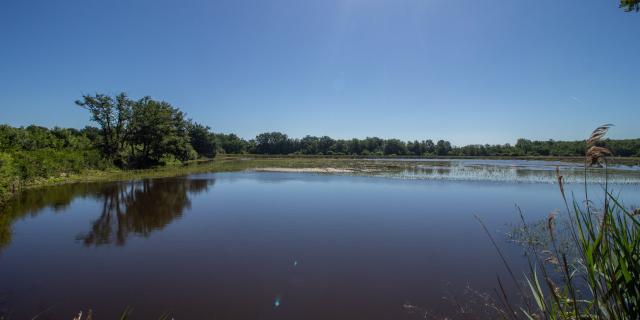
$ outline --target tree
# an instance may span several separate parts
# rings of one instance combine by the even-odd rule
[[[522,155],[526,155],[531,151],[532,147],[532,141],[531,141],[527,139],[518,139],[515,145],[515,148],[519,150]]]
[[[238,154],[247,152],[249,143],[245,140],[241,138],[234,134],[216,134],[216,142],[217,146],[221,152],[224,151],[224,153],[233,154]]]
[[[452,149],[450,142],[442,140],[439,140],[436,145],[435,148],[436,154],[440,156],[445,156],[449,154],[449,153]]]
[[[206,126],[196,123],[189,123],[189,131],[190,143],[194,150],[200,155],[206,157],[211,158],[215,157],[216,153],[217,145],[216,140],[216,136],[212,131],[211,133],[210,127]]]
[[[184,161],[193,157],[193,149],[189,143],[190,139],[188,129],[188,124],[182,112],[168,103],[163,101],[156,101],[148,97],[144,97],[135,103],[132,109],[132,113],[129,132],[129,142],[131,150],[131,156],[135,161],[137,166],[147,166],[158,164],[165,155],[173,156],[179,160]]]
[[[343,140],[336,140],[334,144],[332,145],[330,149],[330,153],[336,154],[343,155],[348,153],[348,150],[347,141]]]
[[[328,154],[332,146],[333,146],[335,142],[336,141],[331,138],[327,136],[324,136],[319,139],[318,144],[318,153],[326,155],[327,154]]]
[[[424,141],[425,148],[425,152],[431,154],[435,153],[435,146],[434,142],[430,139],[427,139],[429,140]]]
[[[384,154],[387,155],[405,155],[407,152],[407,147],[404,142],[398,139],[390,139],[385,141],[384,148]]]
[[[636,12],[640,11],[640,0],[621,0],[620,3],[620,7],[625,9],[624,10],[627,12],[636,11]]]
[[[287,135],[279,132],[270,132],[268,133],[263,133],[256,136],[256,152],[262,154],[287,154],[292,151],[290,148],[291,142]]]
[[[87,137],[90,141],[96,145],[98,144],[97,142],[101,135],[101,133],[100,129],[95,127],[89,126],[85,126],[84,128],[80,130],[80,134],[81,134]]]
[[[383,149],[384,141],[381,139],[377,137],[367,137],[364,141],[364,147],[363,154],[366,149],[370,154],[381,154],[383,153]]]
[[[363,150],[363,145],[359,139],[357,139],[353,138],[348,144],[348,152],[351,154],[359,155],[362,154]]]
[[[300,151],[305,154],[317,154],[318,152],[318,144],[320,139],[317,137],[306,135],[308,136],[306,136],[300,140]]]
[[[96,122],[100,126],[102,138],[100,147],[107,158],[114,159],[119,158],[119,153],[123,150],[125,143],[126,127],[129,120],[130,120],[133,101],[129,99],[125,93],[121,93],[114,97],[102,94],[88,95],[83,95],[83,99],[75,102],[77,105],[86,109],[90,112],[92,121]]]

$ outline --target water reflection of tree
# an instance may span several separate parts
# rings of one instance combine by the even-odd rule
[[[184,179],[182,180],[147,180],[126,185],[117,185],[106,188],[102,194],[102,207],[100,216],[94,221],[90,232],[79,237],[87,245],[98,245],[114,243],[118,245],[124,245],[128,236],[132,234],[147,236],[155,230],[160,230],[182,215],[183,210],[191,207],[190,195],[201,192],[207,189],[212,180],[196,180]]]
[[[90,197],[96,195],[100,189],[100,184],[69,184],[57,186],[49,187],[45,189],[28,189],[23,191],[15,198],[10,201],[0,212],[0,249],[10,243],[12,234],[12,226],[14,222],[29,215],[35,216],[42,212],[43,209],[48,208],[56,212],[62,211],[67,208],[73,199]]]
[[[124,244],[128,235],[133,233],[147,237],[152,231],[161,229],[180,216],[184,210],[191,206],[190,196],[207,190],[208,186],[215,182],[211,179],[177,179],[158,179],[127,183],[93,183],[61,185],[44,189],[30,189],[23,192],[6,206],[0,213],[0,249],[11,242],[11,228],[14,222],[29,215],[35,216],[41,213],[44,209],[49,208],[57,212],[64,212],[75,199],[82,198],[96,199],[101,205],[100,216],[93,224],[89,232],[79,237],[88,245],[97,245],[111,243]]]

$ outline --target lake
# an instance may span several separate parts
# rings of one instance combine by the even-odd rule
[[[467,300],[497,288],[496,274],[508,282],[505,269],[485,233],[472,215],[477,214],[487,225],[517,270],[523,270],[526,262],[519,247],[509,243],[504,235],[518,219],[516,203],[530,221],[546,218],[549,213],[564,206],[557,186],[544,179],[489,179],[485,172],[495,164],[475,163],[480,179],[429,178],[423,169],[383,175],[288,173],[247,171],[125,182],[72,184],[24,191],[5,211],[0,248],[0,306],[9,319],[30,318],[44,311],[40,319],[71,319],[77,312],[92,309],[97,319],[114,319],[128,306],[134,307],[133,319],[150,319],[168,311],[175,319],[425,319],[423,314],[444,315],[455,313],[454,299]],[[613,186],[628,204],[640,203],[636,170]],[[544,165],[531,163],[531,170],[547,175]],[[583,192],[582,184],[568,184],[568,191]]]

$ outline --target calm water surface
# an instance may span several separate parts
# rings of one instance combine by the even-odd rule
[[[441,315],[452,311],[452,305],[443,296],[460,294],[467,285],[479,291],[490,292],[496,285],[495,274],[504,275],[504,269],[486,236],[472,216],[476,213],[485,220],[518,269],[524,266],[520,249],[505,242],[499,231],[508,231],[508,223],[518,219],[513,205],[518,204],[530,219],[543,218],[551,211],[563,207],[557,187],[549,184],[400,179],[339,175],[238,172],[132,182],[67,185],[26,192],[4,212],[11,220],[1,224],[0,275],[0,304],[11,319],[26,319],[48,308],[42,319],[69,319],[80,310],[93,309],[98,319],[113,319],[128,305],[135,307],[134,318],[147,319],[168,311],[177,319],[410,319],[419,315],[408,313],[404,305],[409,303]],[[627,184],[616,187],[630,203],[637,200],[638,185]],[[579,184],[569,187],[579,191]]]

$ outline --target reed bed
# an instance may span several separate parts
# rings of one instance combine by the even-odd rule
[[[556,179],[564,202],[568,224],[563,230],[569,234],[559,233],[557,225],[558,215],[554,213],[549,215],[544,229],[548,234],[548,245],[545,250],[530,240],[526,250],[529,261],[529,269],[523,282],[516,276],[495,241],[482,222],[479,220],[496,249],[518,290],[523,302],[518,304],[511,302],[503,288],[502,279],[498,279],[499,288],[498,295],[502,306],[501,319],[543,319],[558,320],[581,319],[598,319],[605,320],[640,319],[640,211],[627,208],[618,197],[613,194],[606,178],[602,186],[602,191],[598,198],[603,200],[602,205],[596,205],[587,187],[588,167],[599,166],[607,177],[607,159],[612,152],[598,145],[612,125],[603,125],[594,130],[587,140],[588,148],[586,154],[584,173],[585,183],[583,199],[579,202],[574,195],[570,202],[565,192],[563,177],[558,169]],[[531,225],[527,224],[521,214],[524,233],[531,233]]]

